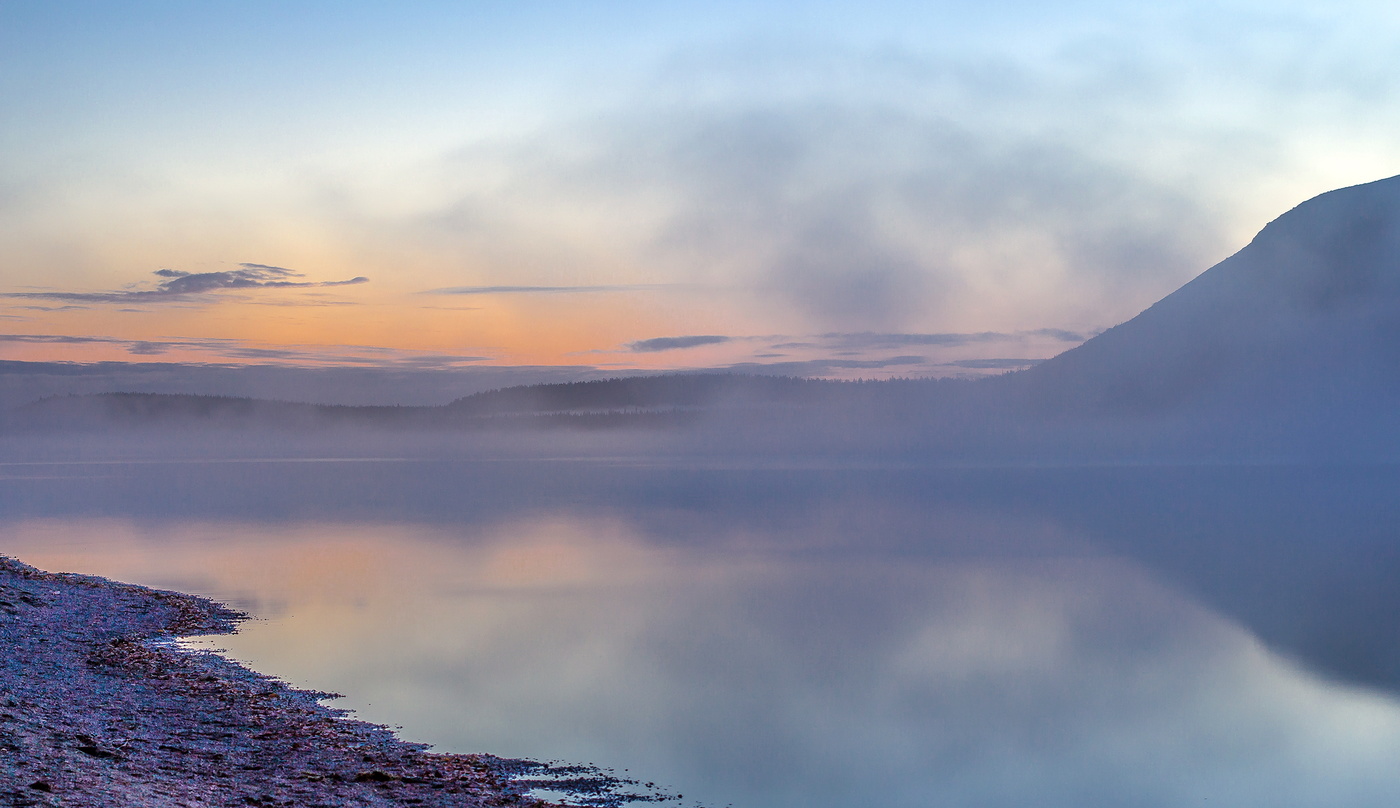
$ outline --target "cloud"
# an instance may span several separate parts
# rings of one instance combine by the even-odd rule
[[[1041,363],[1044,359],[1016,358],[987,358],[985,359],[969,359],[950,361],[945,364],[955,367],[970,369],[1015,369],[1027,367]]]
[[[250,304],[267,307],[293,307],[297,308],[359,306],[360,302],[353,300],[328,298],[316,293],[306,293],[291,299],[279,299],[264,297],[247,298],[241,301]]]
[[[53,291],[4,293],[0,296],[15,298],[53,300],[77,303],[134,303],[189,300],[214,293],[230,290],[336,287],[366,283],[368,278],[361,276],[345,280],[313,282],[293,280],[305,275],[286,268],[252,263],[241,263],[239,269],[215,272],[193,273],[167,268],[156,270],[153,274],[162,279],[154,289],[86,293]]]
[[[1019,332],[1028,336],[1047,337],[1065,342],[1082,342],[1101,333],[1102,329],[1092,331],[1084,333],[1062,329],[1050,328],[1041,328]]]
[[[444,295],[526,294],[542,293],[549,294],[647,291],[662,288],[666,284],[634,284],[630,285],[553,286],[476,286],[450,287],[426,290],[421,294]]]
[[[242,364],[236,360],[270,361],[300,366],[355,365],[387,367],[451,368],[494,359],[488,356],[434,354],[379,346],[347,345],[325,346],[285,346],[267,347],[242,340],[211,338],[185,338],[165,340],[143,340],[104,336],[63,335],[0,334],[0,343],[75,345],[107,345],[122,349],[132,356],[158,356],[174,351],[196,352],[211,355],[215,361]]]
[[[70,336],[66,335],[36,335],[0,334],[0,342],[11,342],[45,344],[85,344],[108,343],[126,343],[130,341],[102,337]]]
[[[820,336],[834,347],[861,349],[906,346],[927,346],[954,347],[972,344],[1013,340],[1016,335],[999,332],[945,333],[918,334],[914,333],[882,333],[861,332],[857,333],[828,333]]]
[[[700,95],[695,103],[644,97],[628,109],[586,121],[572,121],[509,144],[475,144],[444,162],[438,176],[461,189],[453,202],[419,218],[412,237],[464,255],[488,271],[592,277],[645,277],[731,290],[763,310],[770,320],[806,328],[851,331],[918,330],[942,321],[966,321],[965,311],[990,312],[989,325],[1126,318],[1212,263],[1224,239],[1216,216],[1195,195],[1151,177],[1130,161],[1110,161],[1073,141],[1015,127],[990,129],[945,110],[883,93],[817,93],[774,100]],[[607,291],[638,288],[624,285],[469,286],[433,291],[440,294]],[[499,178],[489,185],[476,185],[482,175]]]
[[[160,355],[166,353],[169,349],[169,345],[164,343],[140,341],[130,343],[127,347],[127,352],[132,355],[141,356]]]
[[[1051,339],[1062,342],[1077,343],[1085,341],[1090,335],[1063,329],[1043,328],[1010,332],[993,331],[930,333],[830,332],[811,338],[819,341],[783,342],[773,344],[771,348],[812,348],[821,347],[840,350],[862,350],[922,346],[949,348],[1003,342],[1023,342],[1029,338]]]
[[[631,351],[647,353],[681,349],[700,346],[725,343],[731,341],[731,337],[715,335],[697,335],[695,336],[665,337],[642,340],[629,343],[625,346]]]

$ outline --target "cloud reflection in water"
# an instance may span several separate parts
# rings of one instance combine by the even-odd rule
[[[764,808],[871,804],[1016,806],[1179,805],[1203,800],[1235,806],[1390,805],[1399,797],[1400,708],[1384,696],[1325,683],[1265,649],[1248,632],[1191,600],[1132,561],[1084,552],[900,555],[855,536],[806,536],[821,552],[800,551],[781,526],[748,520],[719,524],[711,545],[669,543],[620,512],[560,508],[456,524],[351,524],[320,520],[278,523],[182,520],[35,519],[10,525],[5,550],[46,568],[79,570],[222,596],[268,617],[217,643],[237,657],[301,685],[343,691],[363,718],[405,726],[404,735],[448,748],[622,765],[706,802]],[[986,547],[1072,545],[1068,537],[1024,519],[950,517],[951,529]],[[872,524],[889,528],[898,518],[872,513]]]

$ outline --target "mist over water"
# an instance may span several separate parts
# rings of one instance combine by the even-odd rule
[[[403,736],[454,751],[479,751],[622,766],[706,804],[743,806],[956,805],[1177,805],[1204,800],[1237,806],[1391,805],[1399,795],[1400,711],[1392,586],[1400,555],[1390,547],[1399,469],[1391,467],[1238,467],[922,468],[905,464],[682,462],[635,457],[600,460],[417,459],[9,464],[0,481],[3,551],[39,565],[213,595],[256,614],[240,635],[214,640],[236,657],[302,686],[338,691],[362,717],[404,727]]]

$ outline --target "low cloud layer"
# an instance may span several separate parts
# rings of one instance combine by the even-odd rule
[[[588,352],[612,355],[617,361],[559,368],[566,378],[606,367],[610,373],[654,373],[664,369],[730,371],[738,373],[838,378],[881,378],[892,374],[906,376],[984,375],[975,371],[998,371],[1029,366],[1070,346],[1081,335],[1051,328],[1029,331],[925,334],[913,333],[837,332],[814,335],[687,335],[649,338],[628,343],[614,351]],[[269,364],[292,368],[352,367],[394,369],[452,370],[503,359],[499,356],[446,354],[374,345],[322,345],[268,344],[256,340],[200,337],[136,338],[87,334],[10,334],[0,334],[0,345],[65,346],[77,362],[107,361],[116,350],[136,361],[155,359],[167,363],[206,361],[223,365]],[[658,365],[651,357],[676,352]],[[710,348],[705,352],[687,353],[692,348]],[[414,398],[414,391],[404,390],[405,397]]]
[[[691,335],[645,339],[624,344],[620,352],[649,354],[676,351],[680,362],[685,349],[708,346],[725,346],[721,351],[704,354],[711,368],[782,375],[854,377],[851,371],[901,369],[901,374],[926,376],[971,375],[961,371],[999,371],[1026,368],[1085,341],[1093,334],[1053,328],[1007,332],[990,331],[959,333],[834,332],[812,335]],[[686,364],[687,369],[698,369],[700,365]]]

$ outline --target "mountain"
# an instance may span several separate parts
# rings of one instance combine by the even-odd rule
[[[1264,413],[1315,414],[1331,406],[1353,415],[1395,402],[1400,395],[1400,176],[1330,192],[1304,202],[1271,222],[1245,247],[1130,320],[1069,351],[1017,375],[1021,395],[1053,407],[1102,415],[1234,410],[1258,416]]]

